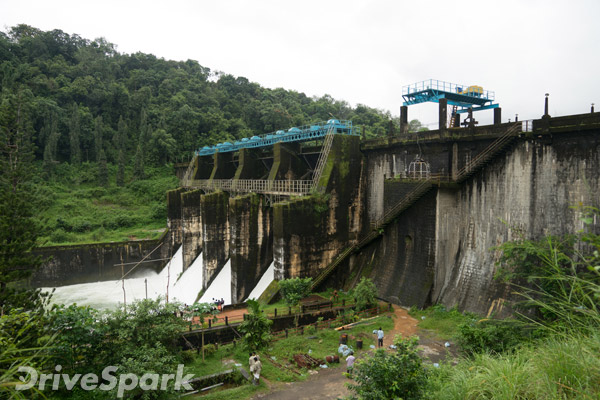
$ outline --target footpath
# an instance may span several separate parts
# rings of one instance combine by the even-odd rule
[[[345,385],[351,381],[342,374],[346,371],[344,359],[340,359],[340,366],[336,368],[320,369],[305,381],[288,383],[267,383],[270,387],[270,392],[258,394],[251,399],[282,400],[295,399],[300,400],[323,399],[337,399],[352,394]],[[418,334],[417,320],[411,317],[405,309],[395,306],[394,317],[394,326],[393,330],[385,333],[384,344],[385,349],[392,343],[395,336],[400,334],[404,337],[409,337]],[[444,345],[433,340],[426,339],[421,341],[420,347],[423,353],[427,355],[429,359],[435,362],[445,357]]]

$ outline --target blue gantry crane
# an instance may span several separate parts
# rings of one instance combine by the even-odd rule
[[[448,104],[452,106],[452,116],[450,125],[452,125],[455,115],[468,112],[469,110],[476,111],[498,108],[498,104],[494,103],[495,97],[494,91],[484,90],[481,86],[473,85],[461,85],[433,79],[429,79],[424,81],[409,85],[404,86],[402,94],[404,100],[403,105],[406,106],[427,102],[439,102],[440,99],[445,98]]]
[[[213,146],[205,146],[194,153],[198,156],[212,155],[217,152],[221,153],[237,151],[243,148],[256,148],[270,146],[279,142],[302,142],[315,140],[324,138],[326,134],[330,131],[335,134],[354,135],[360,135],[358,128],[352,126],[352,121],[331,119],[326,122],[321,122],[310,125],[298,127],[293,127],[286,131],[282,130],[264,135],[241,139],[232,143],[228,142],[224,142]]]

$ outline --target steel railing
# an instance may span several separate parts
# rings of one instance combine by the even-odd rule
[[[210,191],[221,190],[231,192],[238,192],[245,193],[249,192],[279,195],[301,195],[310,193],[313,186],[313,180],[265,180],[243,179],[236,180],[232,179],[215,179],[211,180],[189,180],[186,186]]]
[[[453,181],[459,182],[476,171],[486,162],[508,145],[517,134],[521,132],[521,129],[527,126],[523,123],[517,122],[508,129],[506,133],[494,141],[483,151],[467,163],[456,175],[453,180],[451,176],[443,174],[431,174],[424,179],[419,181],[418,185],[406,195],[396,204],[385,212],[383,216],[371,223],[371,230],[355,244],[345,249],[313,280],[312,289],[316,289],[333,271],[340,264],[353,252],[358,250],[369,243],[381,234],[380,230],[392,221],[399,214],[413,204],[433,187],[434,183],[449,182]]]

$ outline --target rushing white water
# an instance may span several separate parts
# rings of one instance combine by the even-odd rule
[[[258,299],[274,279],[274,262],[272,262],[268,269],[264,273],[255,287],[249,295],[245,300],[252,299]]]
[[[69,305],[75,303],[79,305],[87,305],[100,309],[113,309],[125,301],[129,303],[137,299],[142,299],[146,297],[146,281],[148,298],[166,297],[168,284],[169,301],[177,300],[189,304],[193,303],[201,289],[203,258],[201,253],[190,267],[182,274],[183,268],[182,251],[181,247],[167,265],[158,274],[150,271],[143,276],[129,279],[88,283],[57,287],[52,299],[53,303]],[[53,288],[43,288],[44,291],[49,291]],[[123,291],[123,284],[125,288],[125,298]]]
[[[212,303],[213,299],[224,299],[224,305],[231,304],[231,260],[228,260],[225,266],[221,270],[207,289],[200,300],[201,303]]]

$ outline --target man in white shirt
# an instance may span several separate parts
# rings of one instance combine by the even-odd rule
[[[381,326],[377,332],[378,342],[378,347],[383,347],[383,343],[384,333]]]

